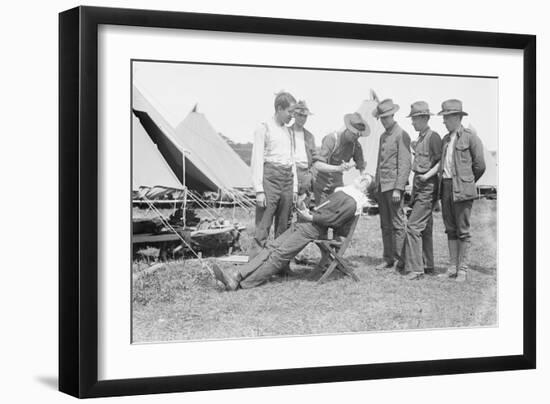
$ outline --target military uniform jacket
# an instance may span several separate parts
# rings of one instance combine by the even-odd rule
[[[416,174],[424,174],[427,172],[439,162],[441,158],[441,153],[442,143],[439,134],[428,127],[425,131],[420,134],[418,139],[412,142],[412,147],[414,154],[412,169]]]
[[[357,206],[355,199],[341,191],[336,191],[328,197],[328,199],[312,214],[312,223],[325,231],[329,227],[334,228],[340,234],[347,234],[352,221],[354,219]]]
[[[385,131],[380,137],[379,149],[375,181],[376,189],[384,192],[396,189],[404,191],[411,169],[410,136],[396,122],[390,129]]]
[[[452,164],[451,168],[453,191],[453,200],[456,202],[474,199],[477,197],[477,191],[475,183],[485,172],[485,163],[482,143],[479,137],[471,130],[461,126],[457,131],[453,150],[449,150],[449,145],[451,138],[450,132],[443,139],[441,163],[439,169],[439,177],[442,181],[444,164],[447,153],[453,153]]]

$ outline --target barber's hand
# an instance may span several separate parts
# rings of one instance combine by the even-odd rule
[[[395,204],[399,204],[401,199],[401,191],[397,189],[394,189],[392,195],[392,202]]]
[[[429,177],[426,176],[426,174],[420,174],[422,175],[418,175],[417,177],[420,181],[424,182],[428,181]]]
[[[264,192],[258,192],[256,195],[256,203],[258,207],[266,208],[266,197]]]

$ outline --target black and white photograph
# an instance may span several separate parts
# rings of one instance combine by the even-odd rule
[[[330,69],[306,67],[202,63],[197,61],[132,59],[128,91],[131,125],[131,250],[131,339],[133,344],[271,337],[290,337],[385,332],[426,331],[498,327],[498,245],[499,77],[489,76],[451,75],[431,71],[421,72]]]

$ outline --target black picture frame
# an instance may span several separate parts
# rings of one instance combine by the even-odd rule
[[[60,13],[59,18],[59,260],[59,391],[81,398],[300,384],[509,370],[532,369],[536,366],[536,84],[536,36],[526,35],[401,27],[331,22],[143,10],[79,7]],[[524,151],[523,224],[523,353],[519,355],[475,358],[273,370],[98,381],[98,105],[98,28],[100,24],[229,32],[268,34],[394,42],[518,49],[523,51],[523,145]]]

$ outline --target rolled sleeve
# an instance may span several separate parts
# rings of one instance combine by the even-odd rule
[[[325,162],[323,163],[328,163],[329,157],[333,153],[336,143],[336,138],[334,134],[329,134],[324,137],[320,149],[312,156],[313,162],[318,161]]]

